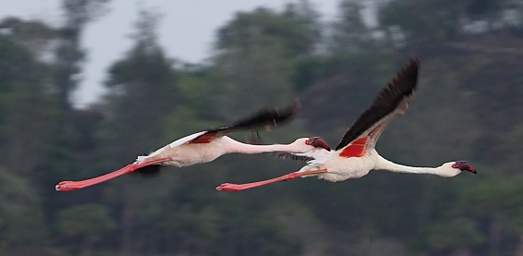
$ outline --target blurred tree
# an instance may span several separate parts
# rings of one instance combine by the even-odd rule
[[[124,58],[110,67],[108,79],[106,83],[109,93],[104,99],[106,120],[106,126],[102,135],[108,144],[107,149],[114,158],[114,163],[129,161],[138,154],[142,154],[164,144],[162,133],[165,117],[175,109],[180,98],[178,94],[176,84],[177,80],[176,73],[173,67],[173,62],[165,56],[162,49],[157,44],[155,31],[156,17],[152,13],[142,12],[139,21],[136,25],[135,39],[135,46],[128,52]],[[126,146],[120,143],[127,142]]]
[[[44,253],[43,248],[48,245],[47,230],[45,225],[41,202],[39,196],[27,181],[25,176],[19,175],[2,168],[0,171],[0,247],[0,253],[8,255],[14,255],[18,253],[21,255],[40,253]]]
[[[302,55],[310,54],[315,48],[319,34],[317,14],[312,10],[309,1],[300,1],[299,3],[293,4],[288,4],[284,10],[280,13],[266,8],[258,8],[251,12],[241,12],[237,14],[235,18],[223,27],[219,29],[217,36],[216,47],[219,53],[223,51],[252,50],[266,44],[272,45],[277,44],[281,45],[282,53],[291,58]]]
[[[39,166],[42,170],[47,170],[48,174],[41,181],[42,192],[48,206],[48,214],[53,217],[51,225],[55,226],[59,217],[56,210],[71,202],[71,198],[65,197],[54,198],[51,193],[55,193],[50,188],[56,183],[59,178],[68,176],[79,177],[84,173],[86,169],[96,167],[89,161],[93,158],[95,146],[92,142],[92,138],[96,131],[92,130],[90,135],[85,133],[84,127],[80,127],[84,122],[79,120],[85,117],[92,118],[89,114],[97,111],[83,111],[75,109],[72,100],[72,94],[79,84],[81,77],[81,70],[85,55],[81,45],[82,34],[87,24],[103,14],[105,5],[110,1],[107,0],[63,0],[61,5],[64,17],[63,22],[56,32],[57,36],[54,43],[51,61],[52,67],[50,88],[53,94],[54,111],[52,119],[48,122],[52,127],[53,132],[49,137],[49,146],[46,152],[46,161]],[[91,127],[97,127],[97,119],[93,117]]]
[[[339,15],[336,21],[332,25],[332,35],[329,41],[330,48],[329,52],[337,54],[346,53],[353,53],[371,48],[371,45],[373,41],[372,36],[372,32],[364,20],[363,13],[365,1],[344,0],[340,2],[338,11]]]
[[[60,30],[60,40],[55,52],[56,60],[56,72],[55,76],[56,83],[56,87],[59,103],[61,109],[67,112],[72,109],[71,98],[72,91],[78,86],[81,69],[81,63],[84,59],[84,52],[81,47],[81,36],[86,24],[100,15],[104,10],[105,4],[110,0],[64,0],[62,3],[62,8],[64,12],[65,22],[63,26]]]
[[[452,1],[423,1],[423,2],[407,0],[408,1],[391,1],[386,3],[379,11],[379,23],[389,34],[390,40],[397,44],[401,44],[404,42],[398,40],[404,39],[405,43],[415,45],[426,42],[431,42],[433,43],[455,38],[462,30],[460,20],[462,16],[463,6]]]
[[[62,210],[59,214],[59,228],[64,237],[69,239],[69,242],[78,246],[77,251],[72,253],[76,255],[92,255],[92,249],[95,243],[99,241],[112,230],[115,228],[115,224],[109,215],[108,211],[104,206],[95,204],[84,204],[82,205],[78,205]]]
[[[50,127],[47,121],[51,114],[51,100],[49,90],[49,66],[36,60],[29,49],[25,48],[23,44],[18,41],[20,37],[17,33],[13,32],[8,35],[0,36],[0,89],[1,93],[0,102],[0,127],[1,131],[0,135],[1,141],[0,149],[3,155],[2,162],[12,170],[27,175],[42,161],[50,133]],[[35,135],[42,140],[34,140]],[[26,128],[29,123],[33,129]],[[21,20],[17,25],[23,26]],[[24,40],[26,44],[30,40]],[[40,106],[35,109],[35,105]]]
[[[308,2],[303,1],[298,4],[288,5],[286,9],[280,13],[267,9],[259,8],[251,12],[237,14],[235,18],[219,30],[216,45],[216,54],[214,58],[214,80],[220,84],[221,92],[218,96],[217,104],[225,120],[232,112],[236,116],[244,115],[263,106],[283,104],[289,102],[294,95],[292,82],[293,70],[298,60],[313,53],[319,38],[316,16],[310,9]],[[227,99],[231,98],[238,99],[233,102]],[[264,95],[274,95],[269,98]]]
[[[104,100],[105,120],[99,134],[102,146],[100,154],[104,156],[104,166],[118,166],[126,162],[132,162],[137,155],[147,154],[152,150],[165,144],[164,126],[168,115],[177,108],[180,98],[177,87],[177,74],[173,67],[173,62],[167,58],[157,42],[156,31],[157,21],[157,14],[143,10],[136,25],[134,36],[135,45],[123,58],[111,66],[109,70],[109,76],[106,85],[109,90]],[[145,187],[140,187],[135,183],[127,181],[123,194],[115,200],[123,201],[118,210],[121,221],[121,247],[123,255],[134,255],[145,249],[145,245],[157,237],[144,235],[154,233],[147,230],[148,225],[142,222],[141,213],[149,202],[159,203],[160,198],[153,199],[147,195],[149,190]],[[136,243],[137,237],[140,237],[141,243]]]
[[[469,218],[464,218],[454,217],[454,218],[440,222],[433,222],[430,226],[426,228],[424,235],[426,238],[428,248],[432,251],[448,254],[454,251],[470,251],[467,253],[472,253],[469,249],[482,243],[486,240],[480,230],[479,225]]]
[[[49,62],[49,58],[51,54],[53,41],[55,43],[58,36],[58,31],[55,29],[40,21],[32,20],[24,20],[14,17],[7,17],[0,22],[0,31],[3,31],[3,35],[7,36],[13,40],[17,44],[31,51],[32,55],[37,59]]]
[[[520,1],[514,0],[489,1],[487,0],[467,0],[457,3],[453,1],[446,1],[430,0],[421,2],[408,0],[406,1],[388,1],[379,7],[379,22],[391,42],[397,45],[404,46],[404,44],[415,46],[435,44],[457,39],[467,33],[483,33],[487,31],[518,30],[515,28],[523,26],[523,11]]]

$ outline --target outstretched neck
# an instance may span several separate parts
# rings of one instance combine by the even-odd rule
[[[437,167],[417,167],[398,164],[390,161],[378,155],[377,156],[375,169],[380,170],[384,170],[394,172],[402,173],[423,174],[429,174],[447,177],[456,176],[452,173],[448,173],[446,169],[441,166]]]
[[[260,145],[256,145],[243,143],[235,140],[231,138],[227,138],[228,149],[228,153],[234,153],[253,154],[273,152],[278,152],[283,151],[290,152],[294,152],[295,150],[291,144],[280,144]]]

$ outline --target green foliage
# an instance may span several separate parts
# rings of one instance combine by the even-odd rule
[[[218,84],[221,90],[216,97],[218,98],[217,103],[222,116],[227,117],[231,113],[237,113],[236,116],[241,116],[267,105],[280,105],[289,101],[293,96],[293,80],[295,65],[302,59],[311,54],[316,44],[319,40],[315,14],[309,11],[306,2],[299,5],[289,5],[283,13],[261,8],[248,13],[240,13],[228,24],[219,30],[217,44],[218,53],[214,59],[213,81]],[[271,97],[264,97],[260,95],[271,95]],[[229,99],[238,99],[233,102]]]
[[[523,193],[523,187],[520,185],[523,184],[523,179],[520,177],[512,177],[509,179],[494,176],[487,179],[483,179],[477,184],[471,185],[464,189],[460,199],[461,202],[468,204],[464,213],[472,214],[478,218],[491,218],[495,220],[502,219],[507,222],[505,224],[513,227],[521,231],[523,229],[521,216],[519,213],[523,212],[523,198],[515,195],[519,195]]]
[[[70,207],[61,211],[59,214],[59,229],[62,234],[67,237],[78,238],[90,240],[101,240],[104,234],[106,234],[115,228],[115,224],[107,210],[103,205],[91,204],[84,204]]]
[[[260,8],[248,13],[238,13],[234,19],[228,24],[220,29],[218,33],[218,37],[216,45],[218,49],[227,51],[228,50],[254,49],[262,45],[270,45],[275,44],[279,45],[284,49],[286,56],[293,57],[311,52],[317,41],[319,33],[317,27],[315,14],[309,11],[307,6],[288,5],[286,10],[282,13],[277,13],[270,9]]]
[[[424,234],[426,238],[429,248],[436,250],[444,250],[466,248],[480,244],[485,241],[485,238],[479,229],[478,224],[472,220],[463,218],[455,218],[442,223],[435,223],[430,226]]]
[[[35,190],[27,180],[25,177],[12,174],[4,169],[0,169],[0,199],[2,203],[0,206],[0,252],[6,253],[11,250],[23,247],[30,248],[37,248],[46,244],[45,237],[46,233],[41,202]]]
[[[339,54],[352,52],[352,53],[368,49],[373,42],[371,33],[372,31],[365,22],[363,16],[363,1],[344,0],[340,2],[339,8],[340,16],[332,25],[333,29],[332,37],[329,42],[330,51]]]
[[[459,22],[460,12],[460,6],[451,1],[421,1],[398,1],[393,4],[391,3],[380,11],[380,23],[389,26],[398,26],[405,34],[407,40],[414,43],[420,40],[427,40],[440,41],[454,38],[460,30]],[[421,10],[434,10],[422,15],[415,15]]]
[[[523,12],[517,1],[505,0],[499,1],[467,0],[458,2],[447,0],[431,0],[423,1],[407,0],[405,1],[390,1],[380,8],[379,13],[379,23],[388,32],[390,37],[397,39],[392,41],[404,41],[400,38],[404,38],[409,45],[422,44],[437,44],[446,42],[457,39],[460,35],[464,35],[470,32],[475,33],[470,29],[473,27],[480,31],[488,31],[505,30],[511,27],[521,27],[522,23],[521,19],[515,17],[521,17]]]
[[[178,103],[180,99],[176,86],[176,73],[172,68],[171,62],[157,46],[144,45],[139,41],[125,58],[114,64],[110,69],[110,75],[106,86],[112,90],[107,96],[105,109],[106,117],[103,127],[100,132],[101,143],[107,144],[106,153],[116,157],[115,160],[128,161],[130,157],[145,153],[159,146],[163,143],[162,131],[165,120]],[[127,140],[132,138],[132,142],[128,145],[118,144],[119,141]],[[130,131],[128,127],[134,127]]]

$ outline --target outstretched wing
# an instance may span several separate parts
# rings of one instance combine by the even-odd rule
[[[339,154],[346,157],[353,156],[357,156],[363,153],[365,149],[373,148],[376,142],[386,126],[394,117],[405,112],[408,106],[408,101],[412,95],[416,88],[419,68],[419,61],[413,58],[406,66],[405,65],[379,94],[375,99],[371,106],[361,115],[346,133],[336,148],[336,150],[344,150]]]
[[[207,143],[216,138],[234,131],[247,130],[256,130],[273,128],[291,120],[296,114],[299,109],[299,102],[295,101],[292,105],[282,109],[264,109],[251,116],[236,122],[231,125],[213,129],[203,132],[191,140],[190,143]]]

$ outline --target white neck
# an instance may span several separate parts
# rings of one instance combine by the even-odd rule
[[[295,146],[291,144],[280,144],[260,145],[256,145],[243,143],[227,137],[227,145],[228,143],[227,152],[230,153],[234,153],[253,154],[273,152],[300,152],[300,150]]]
[[[445,177],[452,177],[460,173],[460,171],[452,168],[448,168],[448,167],[444,165],[437,167],[417,167],[398,164],[390,161],[384,158],[377,154],[375,169],[401,173],[424,174],[431,174],[440,176]]]

